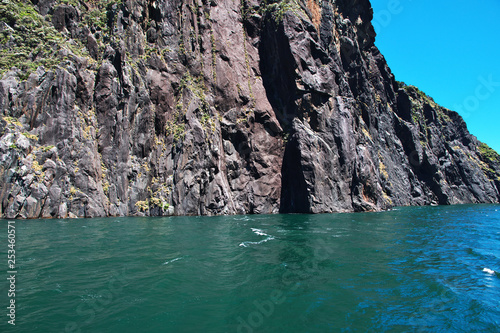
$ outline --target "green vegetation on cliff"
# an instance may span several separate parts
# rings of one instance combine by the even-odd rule
[[[23,79],[39,66],[51,67],[60,61],[58,54],[62,44],[66,44],[62,36],[55,30],[53,26],[40,15],[29,2],[5,0],[1,0],[0,5],[0,20],[1,24],[0,41],[0,75],[14,66],[25,73],[19,75]]]
[[[500,155],[486,144],[485,143],[481,143],[478,147],[481,156],[483,160],[491,162],[500,162]]]
[[[66,31],[57,31],[52,22],[53,11],[43,17],[30,1],[10,0],[0,0],[0,76],[14,67],[20,70],[19,77],[25,79],[40,66],[49,69],[54,67],[64,59],[67,52],[60,52],[64,49],[75,55],[89,57],[88,51],[85,45],[86,41],[78,38],[87,36],[68,36]],[[101,1],[58,0],[53,8],[62,5],[74,6],[78,14],[79,25],[88,27],[92,31],[101,31],[104,42],[110,42],[113,26],[116,18],[113,14],[113,6],[119,5],[120,1],[111,0]]]

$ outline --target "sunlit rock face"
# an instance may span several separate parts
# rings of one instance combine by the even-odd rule
[[[417,88],[397,82],[374,43],[375,33],[371,24],[372,10],[368,0],[275,2],[219,0],[215,1],[72,1],[42,0],[30,2],[11,1],[3,10],[2,32],[6,42],[1,47],[3,53],[20,54],[20,58],[3,56],[0,89],[1,124],[0,129],[0,214],[5,218],[191,215],[346,212],[383,210],[393,206],[499,202],[500,164],[498,155],[470,134],[458,113],[442,108]],[[30,20],[17,14],[21,8]]]

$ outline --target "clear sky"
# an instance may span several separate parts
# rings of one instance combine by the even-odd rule
[[[500,0],[483,0],[479,1],[459,0],[371,0],[374,11],[373,23],[377,34],[376,45],[385,57],[397,80],[416,86],[434,99],[438,104],[460,113],[466,121],[469,131],[500,153]]]

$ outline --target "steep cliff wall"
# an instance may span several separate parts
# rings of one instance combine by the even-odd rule
[[[137,215],[198,215],[293,212],[308,213],[379,210],[398,205],[412,205],[496,202],[500,200],[500,156],[470,135],[460,115],[441,107],[418,89],[397,82],[375,45],[371,6],[368,0],[306,1],[210,0],[178,0],[100,1],[54,0],[25,1],[1,0],[0,93],[0,216],[11,218]]]

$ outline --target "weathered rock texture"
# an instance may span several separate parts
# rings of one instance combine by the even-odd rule
[[[262,213],[310,213],[382,210],[397,205],[420,205],[500,202],[500,161],[498,155],[471,135],[459,114],[441,107],[417,89],[397,82],[374,43],[375,33],[371,24],[372,12],[369,0],[314,0],[271,3],[257,0],[216,0],[63,1],[51,0],[25,1],[3,0],[4,13],[20,5],[39,23],[27,30],[12,12],[2,23],[2,55],[12,55],[34,32],[47,49],[23,49],[27,64],[4,72],[0,84],[0,217],[11,218],[120,216],[127,215],[199,215]]]

